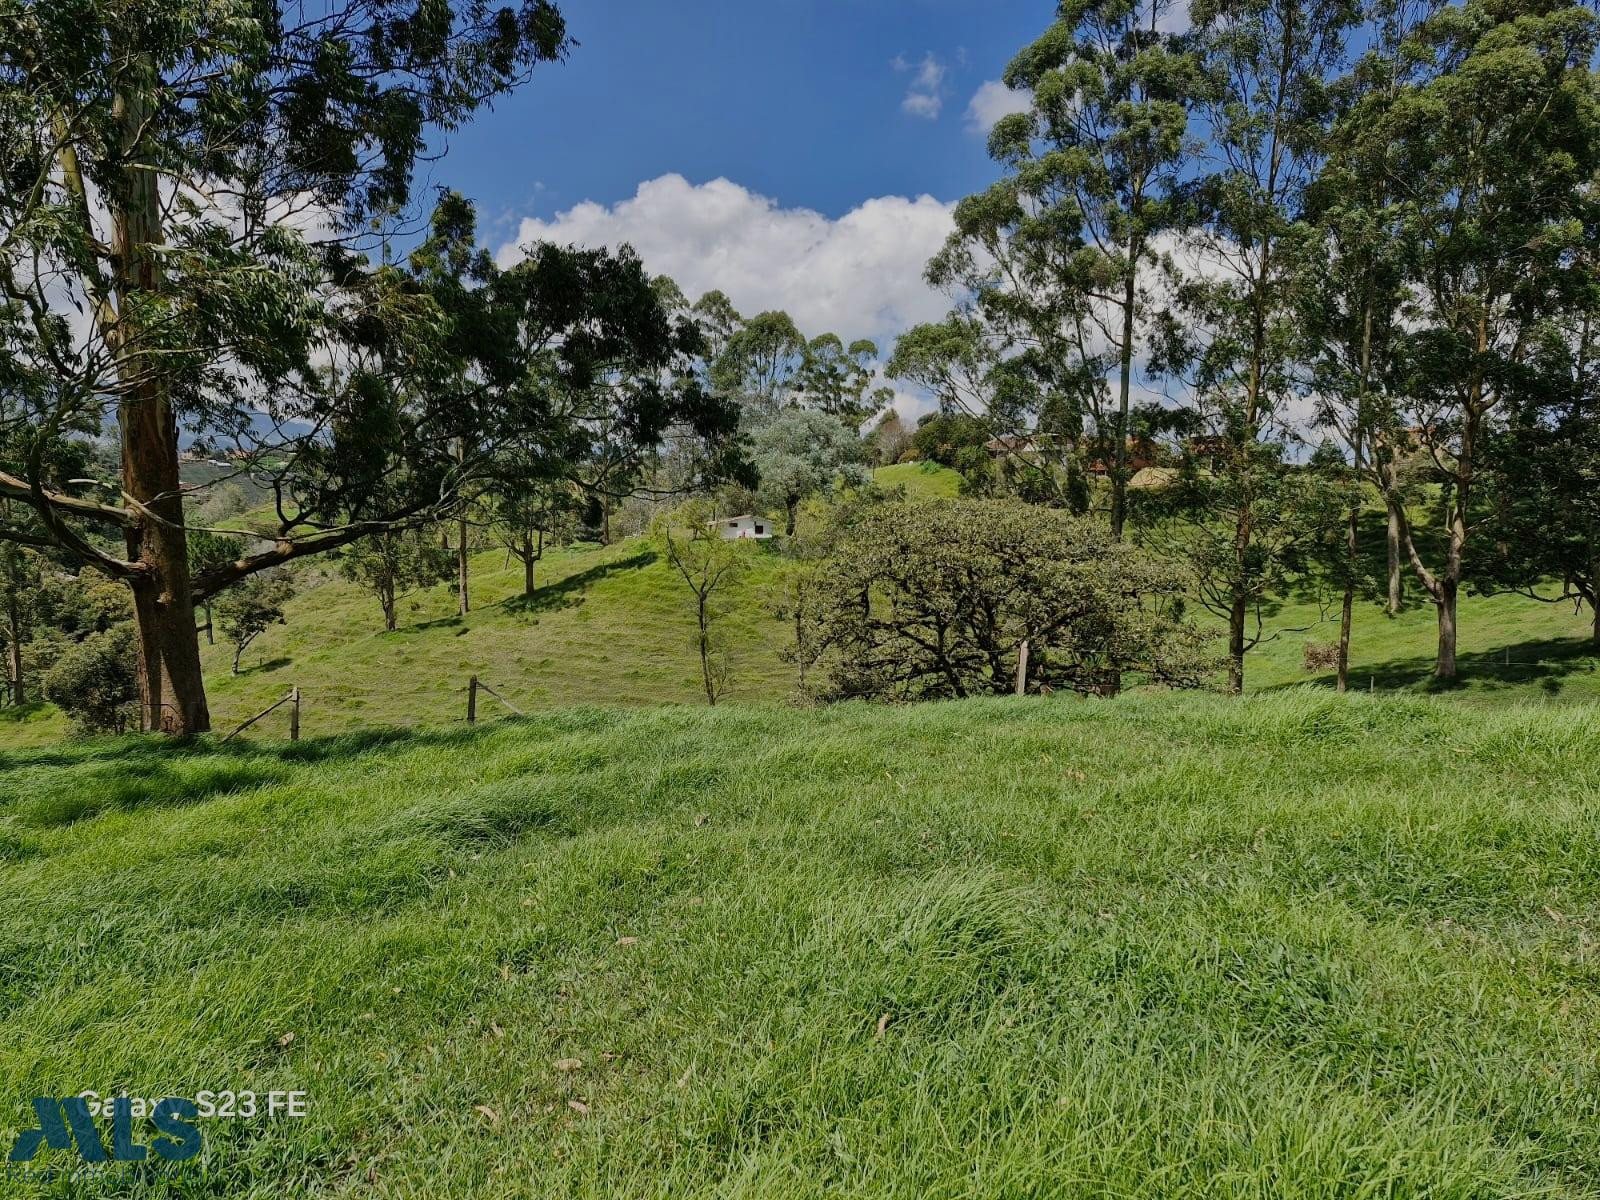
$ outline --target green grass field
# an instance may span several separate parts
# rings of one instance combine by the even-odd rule
[[[472,577],[473,612],[460,618],[453,590],[442,585],[402,599],[399,630],[385,634],[378,602],[324,564],[312,572],[287,610],[288,625],[272,628],[247,650],[242,675],[232,676],[230,647],[202,647],[215,729],[226,733],[299,686],[303,697],[303,731],[312,736],[383,726],[433,726],[464,720],[467,680],[476,673],[522,712],[585,704],[633,706],[703,703],[689,592],[648,539],[627,539],[614,545],[553,551],[538,568],[539,592],[532,604],[523,603],[521,565],[492,550],[474,557]],[[1600,699],[1600,666],[1589,614],[1519,596],[1466,596],[1461,600],[1461,696],[1472,701]],[[724,629],[734,670],[726,699],[738,704],[788,704],[797,696],[794,672],[778,655],[792,635],[771,613],[786,561],[777,544],[749,545],[749,572],[727,597]],[[1423,691],[1430,687],[1436,638],[1434,611],[1408,576],[1408,608],[1394,618],[1368,602],[1357,609],[1352,650],[1352,681],[1358,689]],[[1305,672],[1303,644],[1335,640],[1338,614],[1332,601],[1298,593],[1267,615],[1264,642],[1247,659],[1247,688],[1270,690],[1309,682],[1331,687],[1332,674]],[[68,724],[51,705],[0,710],[0,749],[52,744],[69,734]],[[910,462],[878,470],[877,482],[927,499],[956,494],[961,477],[946,467]],[[281,709],[246,736],[283,736],[287,730],[287,712]],[[1381,554],[1381,531],[1375,522],[1367,541]],[[485,715],[507,711],[486,697]]]
[[[157,1097],[206,1090],[307,1090],[306,1120],[207,1122],[201,1166],[148,1165],[113,1194],[192,1196],[1246,1197],[1250,1198],[1600,1196],[1600,789],[1600,705],[1464,705],[1452,699],[1351,696],[1299,689],[1232,702],[1205,695],[977,702],[898,709],[577,709],[491,726],[254,745],[92,742],[5,755],[0,766],[0,1143],[32,1117],[25,1097],[86,1089]]]

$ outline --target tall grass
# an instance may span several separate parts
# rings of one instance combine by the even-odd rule
[[[1116,702],[1000,701],[905,709],[564,711],[496,726],[225,748],[85,745],[5,755],[0,769],[0,1145],[29,1119],[28,1096],[89,1088],[151,1096],[221,1088],[310,1091],[306,1121],[209,1123],[201,1169],[151,1166],[117,1186],[127,1195],[1154,1197],[1478,1197],[1600,1195],[1600,983],[1594,937],[1600,914],[1600,708],[1477,709],[1425,698],[1364,698],[1302,690],[1242,700],[1135,695]]]

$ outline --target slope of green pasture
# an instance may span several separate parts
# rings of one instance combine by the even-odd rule
[[[555,551],[538,567],[536,595],[530,604],[522,600],[522,564],[493,551],[475,556],[470,584],[473,612],[460,617],[455,593],[444,585],[402,599],[399,630],[386,634],[376,597],[336,577],[303,591],[287,608],[288,624],[269,629],[247,652],[240,677],[230,676],[231,650],[220,644],[203,650],[215,726],[228,730],[297,686],[303,695],[303,726],[307,733],[338,732],[377,725],[435,724],[464,719],[468,678],[475,674],[520,710],[582,704],[704,703],[691,594],[681,578],[648,542],[635,539],[611,547]],[[752,543],[737,548],[748,558],[746,573],[728,593],[717,628],[726,640],[732,671],[726,699],[733,702],[783,701],[791,694],[794,673],[777,657],[785,629],[768,611],[782,560],[772,545]],[[481,701],[486,716],[507,711],[488,696]],[[282,712],[270,718],[281,733],[287,718]]]

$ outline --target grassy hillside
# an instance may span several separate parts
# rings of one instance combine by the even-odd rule
[[[489,727],[227,748],[96,744],[6,756],[0,777],[0,1145],[29,1117],[23,1097],[89,1088],[156,1096],[217,1089],[309,1091],[308,1119],[205,1124],[204,1176],[156,1164],[121,1194],[207,1196],[791,1196],[1484,1197],[1600,1195],[1600,842],[1600,706],[1484,710],[1431,699],[1349,697],[1299,690],[1232,703],[1212,697],[1004,701],[908,708],[575,710]]]
[[[299,685],[304,697],[303,725],[308,734],[335,733],[382,725],[438,724],[463,719],[467,678],[476,673],[523,711],[577,704],[702,704],[689,593],[647,542],[635,541],[556,552],[539,568],[540,593],[531,607],[522,604],[520,564],[492,551],[474,559],[474,613],[459,619],[452,590],[441,586],[403,600],[400,631],[385,634],[377,600],[324,567],[288,608],[289,624],[271,629],[248,651],[242,676],[230,676],[231,651],[220,645],[203,650],[215,726],[229,730]],[[1600,658],[1593,649],[1589,614],[1524,598],[1464,596],[1460,612],[1465,699],[1499,704],[1504,698],[1600,700]],[[751,544],[748,576],[730,595],[725,625],[735,669],[727,699],[736,703],[785,703],[793,697],[794,672],[778,658],[789,632],[769,614],[772,591],[785,566],[776,546]],[[1357,608],[1352,657],[1355,686],[1387,690],[1427,688],[1436,644],[1434,614],[1409,580],[1411,604],[1394,619],[1370,603]],[[1268,616],[1267,639],[1247,660],[1247,686],[1253,690],[1332,681],[1330,674],[1303,671],[1303,644],[1337,637],[1337,611],[1303,595]],[[67,724],[47,705],[0,711],[0,748],[41,745],[61,739]],[[955,473],[906,463],[880,472],[880,479],[942,488]],[[280,711],[260,732],[268,736],[285,732],[287,717]]]
[[[332,580],[307,591],[288,608],[289,623],[266,633],[246,656],[247,673],[229,676],[230,650],[220,645],[205,651],[213,712],[219,728],[230,728],[298,685],[305,695],[304,723],[308,732],[337,732],[385,724],[435,724],[464,719],[466,680],[476,673],[521,710],[581,704],[703,703],[690,592],[664,559],[643,541],[554,553],[539,567],[540,590],[531,606],[521,600],[522,565],[494,552],[476,556],[472,584],[474,611],[462,619],[452,590],[441,586],[403,600],[400,630],[385,634],[377,598],[344,581]],[[729,596],[725,622],[734,670],[727,697],[730,702],[784,701],[792,694],[794,675],[778,656],[785,630],[767,611],[782,560],[771,545],[742,546],[749,570]],[[496,715],[496,702],[484,700],[486,715]]]
[[[933,462],[907,462],[879,468],[874,471],[874,481],[884,489],[904,488],[909,498],[952,498],[958,495],[963,481],[960,472]]]

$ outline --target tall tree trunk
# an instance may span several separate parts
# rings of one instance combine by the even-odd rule
[[[214,630],[214,620],[211,602],[207,600],[202,602],[202,606],[205,617],[205,629],[208,645],[215,645]]]
[[[710,613],[706,594],[702,591],[698,596],[697,614],[698,626],[698,645],[702,666],[703,682],[709,705],[714,707],[717,702],[715,683],[710,661],[711,649],[709,633]]]
[[[790,496],[786,498],[786,536],[794,537],[797,526],[797,513],[799,498]]]
[[[1442,595],[1435,600],[1438,617],[1438,646],[1435,676],[1442,680],[1454,680],[1457,675],[1457,608],[1458,588],[1454,580],[1440,580]]]
[[[1247,598],[1241,593],[1234,596],[1230,612],[1229,635],[1228,692],[1233,695],[1241,695],[1243,688],[1246,633],[1245,633],[1248,611]]]
[[[1137,256],[1143,250],[1136,246],[1130,246],[1131,259],[1125,283],[1123,301],[1122,343],[1120,351],[1119,403],[1116,430],[1115,464],[1112,477],[1112,501],[1111,524],[1113,538],[1119,542],[1123,539],[1126,514],[1128,479],[1128,431],[1131,397],[1131,383],[1135,318]]]
[[[7,607],[8,681],[10,686],[11,700],[14,705],[20,706],[26,702],[26,693],[22,652],[22,634],[19,604],[16,592],[7,593]]]
[[[1596,557],[1590,564],[1590,570],[1591,590],[1587,598],[1591,607],[1594,646],[1596,650],[1600,652],[1600,557]]]
[[[458,516],[458,544],[457,555],[459,599],[459,614],[465,616],[471,612],[469,585],[469,526],[466,500],[464,494],[460,501]],[[464,472],[467,455],[466,438],[458,440],[458,460],[461,464]]]
[[[469,589],[469,568],[468,523],[464,505],[460,514],[458,527],[459,543],[457,555],[459,598],[459,615],[466,615],[471,612]]]
[[[523,594],[525,599],[532,599],[535,593],[535,570],[536,562],[533,537],[531,531],[524,530],[523,537],[522,557],[524,568],[524,589]]]
[[[1389,500],[1386,504],[1388,521],[1387,528],[1387,611],[1391,616],[1399,613],[1403,603],[1400,513],[1397,505]]]
[[[1353,617],[1354,595],[1354,583],[1347,582],[1344,591],[1337,668],[1337,692],[1344,693],[1348,691],[1349,675],[1349,654]]]
[[[111,337],[126,388],[119,404],[123,489],[143,515],[127,535],[128,558],[143,565],[145,572],[131,579],[137,638],[142,728],[182,735],[210,730],[190,581],[179,468],[178,425],[157,367],[147,356],[134,316],[138,297],[160,291],[159,269],[152,248],[163,243],[157,177],[140,142],[147,136],[148,104],[136,90],[119,93],[114,104],[123,132],[127,162],[110,194],[119,318]]]
[[[397,606],[395,593],[393,587],[381,587],[380,592],[380,601],[384,615],[386,632],[394,632],[397,628]]]

